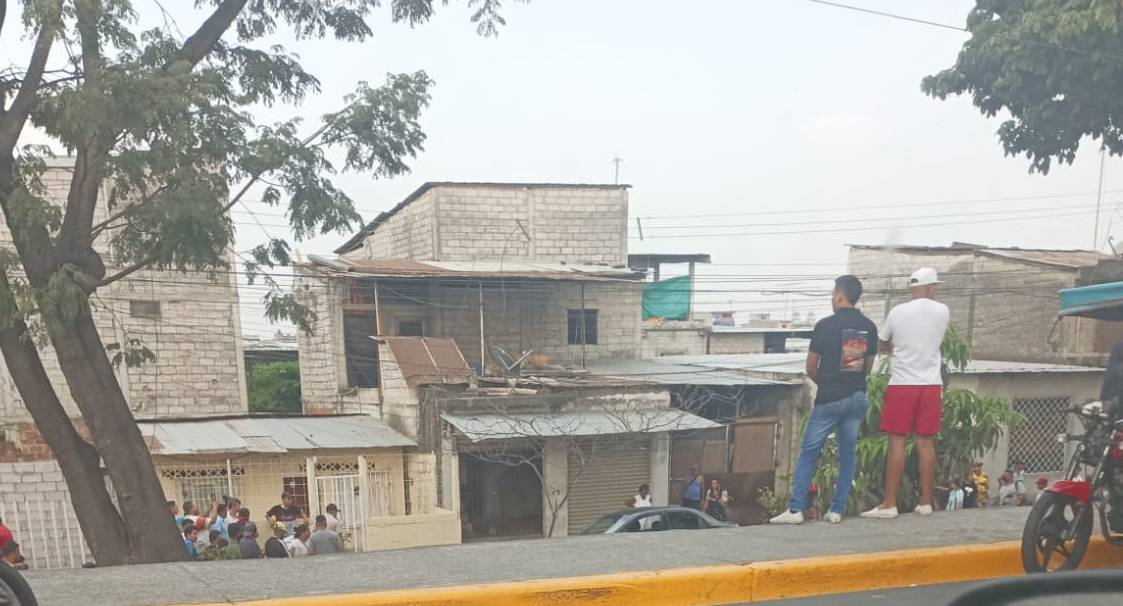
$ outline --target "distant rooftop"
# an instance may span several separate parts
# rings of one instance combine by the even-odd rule
[[[371,234],[382,224],[434,187],[467,187],[517,189],[627,189],[632,186],[628,184],[586,184],[564,183],[511,183],[489,182],[426,182],[396,205],[390,209],[381,213],[345,243],[335,250],[335,254],[343,254],[359,248],[365,238]]]
[[[850,244],[850,248],[870,250],[898,250],[903,252],[947,254],[978,254],[1009,259],[1013,261],[1071,269],[1078,269],[1096,266],[1099,262],[1114,258],[1109,255],[1093,251],[1069,249],[1027,249],[1015,247],[992,247],[960,242],[954,242],[948,246],[877,245]]]

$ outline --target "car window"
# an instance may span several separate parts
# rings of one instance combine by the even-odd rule
[[[600,518],[582,530],[580,534],[585,535],[598,534],[602,534],[607,531],[610,527],[618,521],[622,516],[618,514],[609,514]]]
[[[670,511],[667,515],[670,529],[697,529],[706,527],[702,519],[694,513],[687,511]]]
[[[624,528],[623,532],[633,532],[660,531],[666,529],[663,521],[661,513],[652,513],[635,519]]]

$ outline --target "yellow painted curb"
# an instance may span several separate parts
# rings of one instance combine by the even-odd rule
[[[977,580],[1023,575],[1019,541],[981,545],[955,546],[759,562],[750,564],[701,567],[453,587],[395,590],[368,593],[327,595],[231,602],[239,606],[492,606],[581,604],[592,606],[709,606]],[[1123,565],[1123,548],[1112,547],[1097,537],[1090,546],[1081,568],[1099,568]],[[198,606],[229,606],[215,604]]]

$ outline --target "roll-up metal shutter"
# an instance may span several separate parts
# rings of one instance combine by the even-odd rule
[[[602,515],[624,509],[626,500],[635,495],[640,484],[652,483],[650,439],[632,440],[626,445],[609,446],[604,444],[586,445],[582,453],[593,453],[589,460],[582,466],[575,452],[571,451],[568,458],[569,481],[571,485],[568,501],[568,530],[571,534],[579,531]]]

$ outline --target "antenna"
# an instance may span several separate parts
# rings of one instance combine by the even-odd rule
[[[620,164],[624,161],[617,153],[612,160],[615,168],[614,181],[615,184],[619,184]]]

